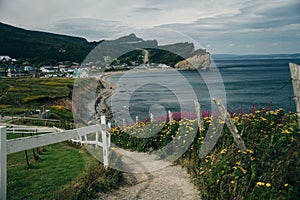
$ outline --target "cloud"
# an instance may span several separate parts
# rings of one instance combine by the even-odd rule
[[[295,0],[289,0],[285,1],[275,0],[274,2],[270,3],[259,1],[250,1],[231,8],[227,8],[227,11],[223,12],[216,16],[200,18],[191,23],[169,24],[160,25],[159,27],[170,28],[189,35],[200,43],[208,43],[212,46],[206,48],[214,53],[220,53],[229,50],[225,47],[229,47],[238,53],[242,52],[249,53],[251,51],[254,53],[264,53],[264,51],[281,53],[279,51],[299,52],[298,47],[300,44],[300,14],[300,2]],[[275,42],[283,49],[273,47]],[[235,46],[229,45],[227,44],[235,44]],[[288,50],[287,48],[288,44],[290,44]]]
[[[162,9],[153,7],[139,7],[132,9],[137,12],[153,12],[162,11]]]
[[[191,0],[184,1],[180,0],[173,0],[172,2],[164,0],[142,0],[138,1],[132,0],[89,0],[85,1],[77,0],[66,0],[62,1],[56,0],[47,1],[33,0],[26,2],[22,0],[6,1],[1,1],[0,16],[2,21],[26,28],[43,30],[85,37],[91,40],[99,40],[126,31],[130,31],[136,28],[148,28],[155,27],[171,29],[187,35],[196,40],[201,44],[208,45],[207,49],[213,53],[264,53],[280,51],[299,52],[300,40],[300,4],[299,0],[274,0],[270,2],[258,0],[233,0],[229,1],[219,0],[209,0],[205,1]],[[254,48],[247,48],[247,44],[253,44]],[[228,51],[228,44],[235,44],[235,46],[231,46]],[[274,43],[281,48],[275,48]]]
[[[90,40],[98,40],[107,38],[130,28],[117,21],[105,20],[89,18],[72,18],[68,19],[65,19],[56,21],[52,23],[48,30],[54,32],[59,32],[67,34],[70,34],[78,36],[85,37]]]

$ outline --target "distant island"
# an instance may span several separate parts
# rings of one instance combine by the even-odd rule
[[[15,60],[14,65],[17,67],[24,65],[29,66],[39,69],[42,67],[65,65],[69,67],[83,62],[87,55],[100,44],[109,44],[110,48],[120,49],[123,46],[129,47],[133,50],[118,57],[111,57],[108,49],[108,55],[102,55],[103,59],[109,61],[109,66],[137,66],[143,64],[149,65],[154,64],[164,64],[179,69],[208,69],[210,65],[210,53],[203,49],[195,49],[194,44],[189,42],[164,45],[160,46],[156,40],[144,40],[138,37],[133,33],[129,35],[121,37],[115,40],[102,40],[95,42],[88,42],[85,38],[63,35],[37,31],[28,30],[1,23],[0,24],[0,56],[9,56]]]

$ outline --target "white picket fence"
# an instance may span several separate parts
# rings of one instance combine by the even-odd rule
[[[0,126],[0,199],[5,200],[7,192],[7,155],[10,154],[26,150],[48,145],[74,139],[75,138],[81,138],[85,136],[86,140],[79,141],[84,144],[94,144],[96,147],[101,146],[103,149],[103,156],[104,166],[107,167],[108,165],[108,161],[110,142],[110,136],[108,131],[107,133],[107,127],[110,127],[110,124],[106,125],[105,117],[101,115],[101,125],[93,125],[81,128],[59,132],[44,134],[37,135],[33,136],[14,139],[7,140],[7,128],[4,126]],[[93,133],[97,134],[94,141],[88,141],[86,136]],[[102,142],[99,142],[99,132],[101,132],[102,138]]]
[[[38,127],[24,126],[14,125],[12,126],[8,126],[6,130],[7,134],[22,134],[26,135],[42,133],[48,133],[57,132],[57,131],[56,127],[50,128],[52,127]]]

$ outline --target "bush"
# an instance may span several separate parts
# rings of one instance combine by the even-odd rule
[[[224,126],[221,136],[211,153],[203,158],[199,158],[199,151],[203,143],[205,134],[211,123],[211,117],[204,117],[204,126],[201,133],[197,132],[196,137],[190,147],[181,158],[176,162],[187,168],[191,176],[193,181],[198,187],[202,195],[202,199],[300,199],[300,194],[299,183],[300,179],[299,138],[299,131],[297,127],[297,116],[293,113],[286,114],[283,109],[274,110],[269,111],[262,109],[249,114],[233,114],[233,120],[239,131],[248,149],[245,153],[241,152],[233,142],[232,135],[226,126]],[[197,126],[196,120],[188,119],[182,119],[178,121],[172,121],[164,124],[161,122],[156,122],[152,124],[146,123],[140,123],[136,125],[130,126],[123,130],[119,127],[112,128],[112,142],[120,147],[138,151],[153,151],[161,148],[170,142],[178,140],[177,134],[181,134],[177,147],[190,137],[188,133],[193,132]],[[147,138],[137,137],[140,133],[146,134]],[[160,126],[161,130],[157,131]]]

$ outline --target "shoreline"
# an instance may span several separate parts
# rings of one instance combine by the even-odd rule
[[[122,75],[126,73],[139,73],[154,72],[167,71],[171,71],[173,70],[178,71],[177,69],[171,68],[162,69],[160,68],[156,68],[154,69],[137,69],[127,70],[113,71],[105,72],[100,76],[99,81],[100,92],[98,94],[97,98],[95,102],[95,106],[97,118],[98,118],[99,120],[101,115],[105,115],[108,121],[112,119],[112,113],[109,105],[106,104],[106,100],[110,97],[115,90],[117,85],[113,83],[108,81],[107,79],[112,76],[117,75]]]

